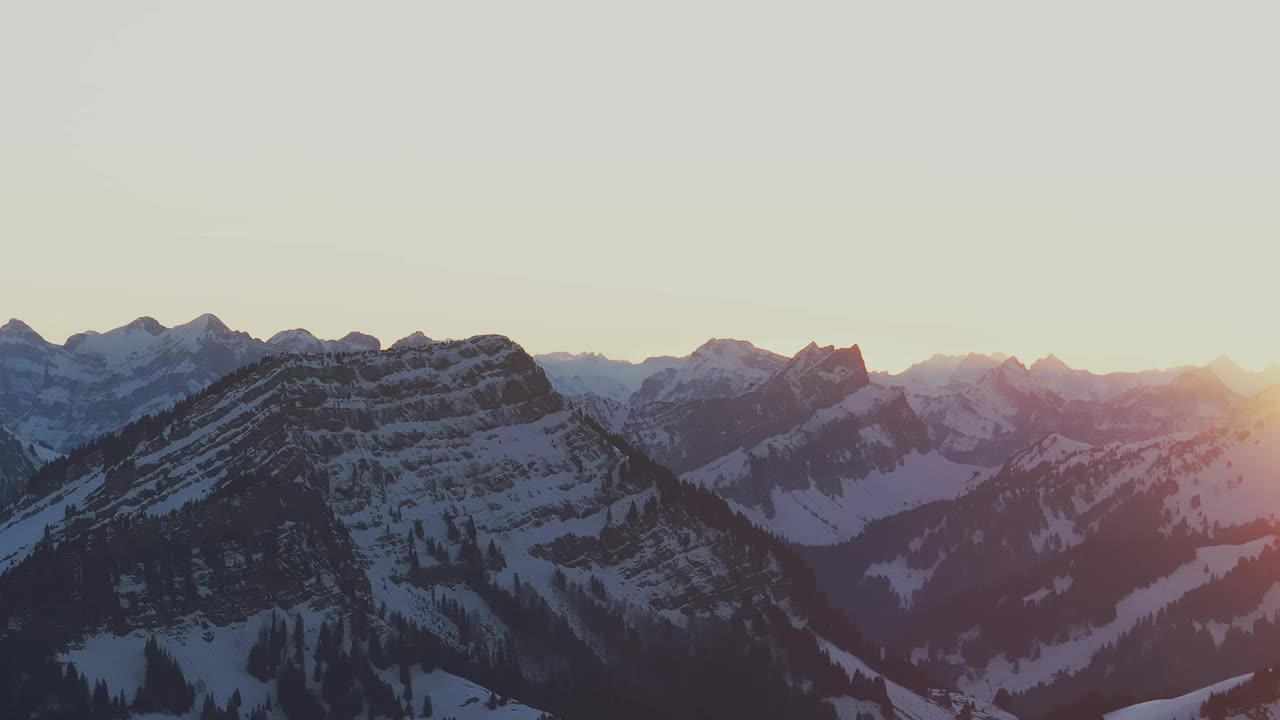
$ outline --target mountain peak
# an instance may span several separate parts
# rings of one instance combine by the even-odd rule
[[[139,330],[154,336],[162,333],[168,329],[151,316],[142,316],[129,323],[124,329],[129,330]]]
[[[179,327],[188,328],[199,331],[211,333],[222,334],[231,333],[230,329],[217,317],[209,312],[201,315],[189,322]]]
[[[838,349],[833,345],[823,347],[811,342],[791,359],[787,364],[777,371],[791,381],[815,373],[828,374],[842,377],[849,374],[862,375],[863,385],[868,378],[864,361],[859,346],[855,344],[847,348]]]
[[[1217,373],[1208,368],[1190,368],[1175,376],[1171,382],[1173,386],[1205,393],[1231,393],[1230,389]]]
[[[352,331],[345,335],[338,341],[355,349],[371,351],[379,351],[381,348],[381,341],[376,337],[356,331]]]
[[[1210,370],[1216,372],[1225,372],[1238,373],[1247,372],[1238,363],[1228,356],[1223,355],[1215,359],[1206,366]]]
[[[793,362],[804,361],[832,352],[835,349],[833,345],[824,347],[817,345],[816,341],[812,341],[799,351],[793,358]]]
[[[318,338],[308,330],[303,328],[295,328],[280,331],[271,336],[267,341],[268,344],[275,344],[282,341],[296,339],[307,339],[314,340]]]
[[[740,355],[758,350],[752,343],[743,340],[714,338],[705,342],[694,351],[692,355],[713,355],[717,356]]]
[[[396,341],[391,345],[391,349],[397,349],[415,347],[424,347],[435,342],[421,331],[415,331],[409,335]]]
[[[1024,374],[1028,371],[1026,366],[1015,356],[1011,356],[1002,362],[998,369],[1003,373],[1015,372],[1020,374]]]
[[[268,346],[287,352],[310,354],[330,352],[377,351],[381,349],[381,342],[373,336],[358,332],[351,332],[338,340],[322,340],[306,329],[296,328],[278,332],[267,341]]]
[[[986,375],[981,384],[988,386],[994,385],[1011,388],[1019,391],[1026,392],[1030,390],[1033,382],[1027,368],[1015,356],[1011,356]]]
[[[1040,371],[1043,372],[1067,372],[1072,369],[1055,354],[1051,353],[1050,354],[1035,361],[1030,368],[1032,372]]]
[[[20,320],[14,318],[9,320],[6,324],[0,327],[0,335],[4,336],[29,339],[43,342],[43,338],[27,324]]]
[[[703,344],[687,357],[646,377],[633,397],[636,402],[678,402],[736,395],[764,380],[789,362],[786,358],[756,347],[751,342],[729,339],[712,339]]]

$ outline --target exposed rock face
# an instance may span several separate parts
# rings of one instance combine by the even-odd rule
[[[5,427],[0,424],[0,507],[9,504],[25,489],[27,481],[44,462],[34,446],[29,443],[25,443]]]
[[[634,409],[624,428],[625,434],[647,451],[656,459],[678,473],[698,468],[741,447],[750,447],[762,440],[793,427],[796,415],[836,404],[849,394],[869,385],[868,377],[857,346],[840,350],[810,345],[783,368],[749,393],[680,403],[660,403]]]

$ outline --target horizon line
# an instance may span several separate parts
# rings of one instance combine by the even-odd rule
[[[921,359],[915,360],[897,369],[874,367],[866,361],[866,350],[860,341],[842,347],[857,345],[862,351],[868,372],[897,375],[915,366],[937,358],[962,358],[970,356],[980,356],[1004,360],[1014,359],[1028,367],[1039,361],[1055,358],[1072,370],[1081,370],[1097,375],[1170,371],[1185,368],[1206,368],[1219,361],[1228,361],[1245,372],[1260,374],[1280,367],[1280,362],[1257,368],[1246,367],[1227,354],[1220,354],[1205,362],[1164,365],[1156,364],[1135,368],[1099,370],[1066,362],[1058,352],[1039,353],[1029,362],[1023,360],[1023,354],[1000,351],[936,351]],[[51,340],[30,324],[19,318],[10,318],[4,325],[14,322],[20,323],[35,332],[45,342],[62,348],[74,337],[84,334],[100,335],[125,328],[140,321],[151,320],[167,331],[210,317],[234,332],[242,332],[257,342],[266,343],[277,334],[290,331],[305,331],[321,341],[339,340],[351,333],[360,333],[376,338],[384,351],[394,343],[420,332],[435,341],[464,338],[437,337],[420,328],[412,330],[389,341],[375,333],[357,329],[349,330],[336,337],[328,337],[314,332],[301,325],[281,329],[263,337],[251,331],[238,329],[223,321],[216,313],[204,312],[187,321],[170,325],[164,324],[151,315],[141,315],[120,325],[104,330],[87,329],[68,334],[61,342]],[[514,334],[502,332],[476,332],[465,337],[472,337],[489,334],[503,335],[517,343],[534,358],[559,354],[575,357],[597,356],[609,361],[638,365],[653,359],[687,357],[705,344],[714,340],[731,340],[747,343],[759,349],[787,358],[794,357],[804,346],[790,353],[743,338],[713,336],[683,354],[651,353],[642,357],[613,355],[597,350],[561,350],[533,351]],[[815,340],[810,343],[822,346],[842,346],[838,343],[820,343]]]

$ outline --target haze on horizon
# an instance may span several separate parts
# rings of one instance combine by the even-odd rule
[[[1279,304],[1280,97],[1269,91],[1280,52],[1272,37],[1280,12],[1275,3],[1082,2],[1049,7],[1022,3],[661,2],[628,5],[556,1],[530,4],[80,2],[14,3],[0,9],[0,82],[6,90],[0,121],[0,319],[18,316],[51,340],[149,315],[172,327],[208,311],[258,337],[301,325],[326,338],[361,329],[390,342],[418,328],[437,338],[499,331],[536,353],[589,350],[624,359],[687,353],[710,337],[737,337],[788,355],[809,342],[862,345],[871,366],[895,371],[938,352],[1004,351],[1029,362],[1052,351],[1074,366],[1100,371],[1200,364],[1224,354],[1253,369],[1280,361],[1280,340],[1266,331]]]

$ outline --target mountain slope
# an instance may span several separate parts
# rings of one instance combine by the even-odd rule
[[[671,357],[657,357],[647,359],[641,363],[613,360],[596,353],[573,354],[569,353],[551,353],[534,357],[556,390],[566,397],[590,393],[626,404],[646,378],[655,373],[679,365],[682,359]]]
[[[0,423],[8,424],[15,433],[63,453],[105,432],[113,432],[142,416],[163,410],[229,372],[275,353],[323,353],[377,351],[381,343],[374,337],[352,332],[340,340],[319,340],[305,330],[283,331],[264,343],[242,332],[232,331],[215,316],[204,315],[188,323],[168,329],[150,317],[141,317],[126,325],[104,333],[88,332],[71,336],[63,346],[50,343],[25,324],[14,319],[0,328]],[[415,344],[427,338],[410,336]]]
[[[758,348],[748,342],[735,340],[713,339],[702,345],[677,366],[658,371],[644,380],[632,399],[632,403],[659,402],[677,402],[737,395],[760,382],[787,363],[786,358]]]
[[[1142,387],[1162,385],[1171,381],[1178,375],[1192,368],[1097,374],[1085,370],[1071,368],[1055,355],[1049,355],[1034,362],[1029,369],[1030,374],[1037,384],[1068,400],[1089,400],[1098,401],[1110,399],[1122,393]]]
[[[759,382],[786,362],[786,358],[756,347],[749,342],[727,339],[711,339],[685,357],[651,357],[640,363],[612,360],[595,353],[574,354],[554,353],[534,357],[559,393],[567,397],[594,395],[625,405],[653,402],[668,402],[734,395]]]
[[[230,371],[272,353],[272,349],[243,333],[233,332],[212,315],[204,315],[184,325],[166,329],[150,318],[141,318],[121,328],[104,333],[84,333],[71,337],[63,347],[47,342],[27,326],[15,320],[0,328],[0,419],[18,434],[64,452],[102,433],[117,430],[129,422],[173,404]]]
[[[1280,430],[1274,414],[1247,424],[1132,443],[1090,446],[1055,435],[1038,442],[1006,463],[993,478],[962,498],[909,511],[875,524],[844,546],[807,551],[836,604],[864,617],[883,612],[873,624],[895,647],[939,668],[952,668],[962,689],[986,698],[1004,688],[1028,717],[1096,690],[1123,691],[1139,696],[1198,687],[1227,672],[1244,672],[1265,662],[1276,637],[1275,614],[1280,606],[1280,527],[1276,517],[1275,459],[1280,451]]]
[[[999,353],[988,355],[976,353],[964,355],[949,355],[937,354],[897,374],[874,373],[876,383],[893,387],[900,387],[910,393],[929,397],[963,391],[975,383],[1006,360],[1009,356]]]
[[[927,398],[914,398],[914,407],[930,426],[940,451],[946,456],[958,461],[989,465],[998,464],[1015,450],[1024,446],[1063,419],[1066,402],[1060,397],[1038,386],[1032,379],[1026,368],[1015,358],[1010,358],[983,376],[979,382],[959,393]]]
[[[834,717],[838,708],[890,700],[887,688],[828,660],[824,647],[841,646],[910,685],[919,682],[910,667],[883,660],[827,608],[806,568],[788,548],[733,514],[723,501],[685,484],[578,413],[569,411],[532,359],[507,339],[489,336],[383,353],[273,357],[237,371],[172,410],[102,438],[39,471],[23,501],[0,521],[0,616],[10,621],[0,642],[17,653],[4,662],[38,667],[49,652],[81,657],[111,636],[157,634],[176,655],[202,637],[214,647],[234,647],[277,608],[304,630],[280,633],[303,646],[297,662],[260,650],[261,676],[243,695],[260,698],[275,685],[301,703],[318,691],[330,707],[355,692],[367,708],[383,696],[379,652],[401,656],[412,694],[435,667],[566,717]],[[914,718],[953,717],[934,703],[896,684],[897,697],[922,709]],[[345,622],[351,640],[324,648],[338,621]],[[216,664],[186,669],[205,678],[232,671]],[[226,682],[212,700],[227,704]],[[789,678],[811,690],[797,694]],[[402,688],[393,672],[384,684]],[[332,676],[335,666],[355,673]]]
[[[0,424],[0,508],[15,500],[25,487],[28,480],[45,461],[33,446],[17,438],[9,429]]]
[[[1142,384],[1104,399],[1067,399],[1051,390],[1015,358],[1010,358],[970,387],[958,393],[929,397],[911,396],[912,405],[929,426],[940,453],[952,460],[988,466],[998,465],[1040,437],[1058,433],[1075,440],[1095,444],[1146,439],[1177,432],[1200,431],[1229,420],[1243,401],[1208,370],[1194,369],[1182,372],[1165,383]]]
[[[1214,694],[1227,692],[1247,684],[1253,679],[1253,673],[1238,676],[1173,698],[1148,701],[1110,712],[1104,716],[1105,720],[1175,720],[1199,717],[1201,708]],[[1240,717],[1244,713],[1232,713],[1232,717]],[[1268,712],[1263,718],[1273,714]]]
[[[855,536],[868,521],[941,497],[954,497],[983,475],[978,468],[954,464],[930,452],[928,431],[913,413],[901,391],[872,385],[858,346],[842,349],[811,345],[765,379],[734,395],[698,398],[685,401],[640,403],[629,409],[622,427],[623,435],[687,480],[722,495],[748,516],[791,541],[806,544],[826,544]]]
[[[1280,385],[1280,365],[1269,367],[1261,371],[1253,372],[1244,369],[1228,357],[1219,357],[1205,367],[1215,374],[1229,387],[1235,392],[1242,395],[1253,395],[1275,385]]]

